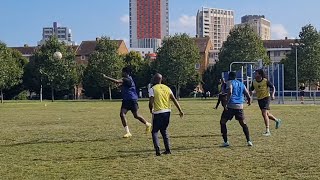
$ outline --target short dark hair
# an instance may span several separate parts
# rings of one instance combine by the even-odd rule
[[[228,79],[231,80],[235,80],[236,78],[236,72],[232,71],[228,73],[230,74],[227,76],[229,76]]]
[[[266,76],[264,71],[262,70],[264,69],[259,69],[255,71],[263,78],[267,77]]]
[[[123,73],[131,74],[131,68],[129,67],[124,67],[122,70]]]

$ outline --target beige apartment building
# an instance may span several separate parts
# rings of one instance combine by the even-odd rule
[[[234,27],[234,11],[230,10],[219,9],[213,8],[205,8],[203,7],[200,11],[199,9],[197,13],[196,24],[196,29],[197,37],[210,37],[210,39],[213,45],[213,49],[215,50],[219,50],[222,46],[224,41],[226,41],[228,36],[230,32]]]
[[[264,15],[246,15],[241,18],[241,24],[235,25],[238,26],[242,26],[248,24],[254,31],[256,33],[260,36],[262,40],[270,40],[271,38],[271,23],[270,21],[266,19]]]

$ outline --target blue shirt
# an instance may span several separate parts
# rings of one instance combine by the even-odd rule
[[[128,78],[123,78],[122,90],[121,91],[123,100],[127,101],[128,100],[137,100],[138,98],[137,92],[136,91],[136,87],[134,82],[131,76],[126,77]]]
[[[230,83],[231,86],[232,84],[232,93],[230,99],[229,104],[243,104],[244,100],[244,95],[245,85],[241,82],[237,80],[232,80],[228,83]],[[227,90],[231,87],[230,86],[226,88],[228,89]]]

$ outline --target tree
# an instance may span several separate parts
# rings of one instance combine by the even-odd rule
[[[217,71],[216,66],[212,66],[208,68],[207,68],[203,75],[202,74],[203,88],[205,91],[209,91],[215,94],[219,93],[218,92],[218,90],[219,89],[215,88],[215,79],[218,79],[214,77],[216,76],[216,73],[215,72]]]
[[[121,72],[122,67],[123,69],[123,61],[118,53],[118,46],[107,37],[103,37],[99,39],[94,52],[90,55],[87,68],[84,72],[84,81],[83,83],[86,95],[89,96],[94,97],[96,93],[100,93],[103,100],[104,100],[105,91],[109,91],[109,97],[111,100],[111,91],[113,84],[105,79],[102,75],[103,74],[117,78],[120,78]]]
[[[76,79],[75,78],[76,65],[75,58],[75,53],[71,47],[67,46],[63,43],[59,42],[56,37],[52,37],[43,45],[36,51],[33,58],[34,62],[32,65],[34,65],[35,74],[34,77],[39,78],[38,81],[41,85],[48,85],[51,90],[51,98],[54,102],[54,92],[57,91],[69,90],[74,87]],[[60,59],[54,58],[53,54],[56,52],[61,52],[62,58]],[[40,97],[42,94],[40,91]]]
[[[5,89],[9,89],[14,86],[20,83],[23,72],[22,61],[20,61],[22,56],[20,56],[14,51],[10,49],[8,49],[4,43],[0,42],[0,89],[1,103],[3,103],[3,90]]]
[[[188,81],[192,80],[197,79],[197,75],[198,73],[195,69],[195,64],[197,64],[200,59],[199,50],[193,39],[186,34],[176,34],[165,39],[161,48],[159,49],[157,58],[154,62],[153,66],[155,70],[163,75],[168,85],[175,87],[177,99],[180,97],[180,88],[186,85]]]
[[[140,53],[133,51],[132,51],[127,54],[123,58],[125,66],[129,67],[132,71],[132,76],[135,81],[135,82],[137,89],[144,87],[145,87],[150,83],[151,75],[151,69],[150,64],[148,59],[144,59],[140,54]]]
[[[203,79],[205,84],[213,82],[213,87],[217,87],[218,81],[221,77],[221,73],[225,71],[229,71],[229,67],[231,63],[239,61],[244,62],[258,62],[259,59],[262,59],[264,64],[271,63],[267,56],[266,50],[263,45],[263,41],[261,39],[253,30],[249,25],[243,25],[245,26],[240,26],[233,29],[225,42],[224,42],[219,54],[219,60],[216,65],[214,73],[211,78],[205,77],[207,78]],[[240,65],[233,66],[233,70],[238,70],[240,67]]]
[[[21,92],[25,90],[25,87],[21,80],[19,83],[9,88],[4,90],[3,93],[6,94],[5,99],[12,99],[19,95]],[[20,68],[24,69],[27,65],[29,61],[24,57],[22,55],[18,50],[9,48],[12,54],[13,59],[17,62]]]
[[[249,25],[243,25],[245,26],[240,26],[232,30],[226,41],[224,42],[219,54],[219,61],[217,64],[218,67],[223,69],[224,71],[228,71],[230,63],[238,61],[249,62],[257,62],[261,58],[265,64],[269,63],[270,61],[267,56],[266,50],[263,45],[263,41],[261,39],[253,30]]]
[[[297,53],[298,57],[297,61],[298,75],[298,79],[299,83],[308,83],[310,88],[311,83],[317,82],[320,77],[320,35],[318,31],[317,31],[315,27],[309,24],[303,27],[299,35],[300,39],[295,41],[301,45],[298,47],[293,47],[291,53],[287,54],[287,58],[283,62],[285,65],[285,69],[286,87],[292,89],[296,89],[295,84],[296,78],[296,74],[295,70],[296,66],[296,48],[297,48]]]
[[[81,64],[76,64],[76,68],[75,73],[77,73],[73,76],[75,76],[75,97],[73,98],[78,99],[79,99],[78,95],[79,93],[79,86],[82,84],[84,75],[85,67],[86,69],[85,65]]]

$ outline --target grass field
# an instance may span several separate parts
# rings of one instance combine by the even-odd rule
[[[174,109],[169,130],[171,138],[172,155],[156,157],[153,148],[151,135],[144,134],[146,128],[129,114],[129,126],[133,135],[132,139],[121,139],[124,132],[118,115],[120,102],[61,102],[49,103],[25,102],[17,103],[11,102],[0,105],[0,179],[193,179],[320,179],[320,115],[319,106],[297,105],[272,105],[273,114],[283,119],[283,124],[279,130],[274,130],[274,122],[271,129],[272,137],[262,137],[264,129],[263,121],[256,103],[252,106],[244,108],[254,146],[247,148],[244,136],[238,122],[234,120],[228,123],[230,148],[219,148],[222,141],[220,134],[219,119],[222,110],[212,110],[214,101],[202,101],[184,100],[181,104],[186,114],[184,119],[180,119]],[[151,116],[148,112],[147,101],[140,102],[141,114],[149,120]]]

